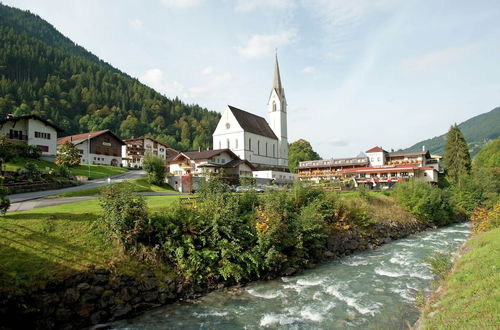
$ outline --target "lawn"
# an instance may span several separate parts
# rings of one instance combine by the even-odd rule
[[[455,270],[447,276],[442,284],[443,293],[429,302],[424,313],[423,329],[494,329],[500,326],[500,227],[493,230],[477,235],[467,243],[466,252],[457,260]]]
[[[167,183],[161,186],[154,185],[149,183],[146,178],[138,178],[136,179],[128,180],[132,187],[133,191],[138,192],[171,192],[177,192],[171,188]],[[95,187],[93,188],[85,189],[71,192],[63,193],[53,197],[69,197],[92,196],[99,195],[100,191],[103,187]]]
[[[20,168],[21,168],[28,162],[32,162],[38,165],[38,166],[42,172],[47,173],[51,169],[57,168],[54,163],[39,159],[40,160],[21,158],[18,157],[6,163],[6,171],[15,171]],[[94,179],[103,178],[123,173],[128,171],[128,169],[119,167],[115,167],[102,165],[90,165],[90,180]],[[89,177],[89,165],[80,165],[77,167],[70,169],[73,175],[78,176],[82,176]]]
[[[108,236],[103,225],[99,220],[102,213],[97,200],[79,202],[34,209],[29,211],[9,213],[0,218],[0,291],[15,291],[22,284],[33,286],[41,285],[47,279],[68,274],[77,270],[84,270],[90,265],[96,265],[100,267],[115,268],[126,274],[140,271],[148,266],[123,253]],[[159,211],[178,200],[179,195],[172,196],[148,196],[146,200],[151,211]]]

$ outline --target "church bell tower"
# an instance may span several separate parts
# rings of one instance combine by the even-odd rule
[[[288,152],[287,129],[287,104],[284,90],[282,86],[277,55],[276,56],[275,61],[274,76],[272,88],[269,98],[268,104],[269,118],[269,124],[278,139],[277,158],[278,159],[277,164],[280,167],[288,167]]]

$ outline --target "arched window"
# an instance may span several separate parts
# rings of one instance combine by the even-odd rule
[[[227,147],[229,150],[230,146],[230,142],[229,137],[226,142],[227,142]]]
[[[276,110],[276,103],[274,100],[272,106],[272,111],[275,112]]]
[[[265,151],[265,155],[268,156],[268,144],[266,141]]]
[[[248,150],[250,150],[251,152],[252,148],[251,137],[250,139],[249,137],[249,145]]]
[[[221,147],[221,141],[219,141],[219,149],[223,149]]]
[[[273,144],[273,157],[276,157],[275,152],[275,144]]]
[[[261,155],[260,154],[260,141],[258,141],[257,148],[257,154]]]
[[[238,146],[238,139],[235,139],[235,147],[237,150]]]

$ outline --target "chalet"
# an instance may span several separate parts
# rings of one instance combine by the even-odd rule
[[[0,136],[5,136],[9,143],[16,143],[25,144],[38,147],[42,153],[42,158],[54,162],[57,151],[57,137],[63,130],[54,124],[39,116],[35,115],[28,115],[15,117],[10,115],[0,121]]]
[[[109,130],[103,130],[99,131],[85,133],[59,138],[57,142],[58,147],[67,142],[73,143],[79,151],[81,155],[81,164],[93,164],[115,166],[122,166],[122,147],[126,144],[113,133]]]
[[[438,180],[438,172],[442,172],[439,166],[439,159],[430,155],[429,151],[415,152],[388,152],[380,147],[374,147],[365,152],[366,156],[362,157],[344,158],[335,159],[306,161],[300,162],[297,168],[299,180],[310,180],[318,182],[321,180],[331,180],[347,182],[351,182],[356,186],[361,183],[370,185],[374,187],[378,185],[391,185],[397,182],[403,181],[413,178],[424,181],[436,183]]]
[[[124,140],[125,144],[122,148],[122,156],[123,154],[122,162],[123,166],[128,167],[133,167],[135,168],[142,167],[144,156],[147,152],[158,156],[165,160],[170,156],[175,154],[176,156],[178,152],[164,144],[150,137],[142,137],[140,138],[128,139]]]

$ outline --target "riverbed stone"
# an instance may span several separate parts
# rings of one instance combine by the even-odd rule
[[[72,304],[78,301],[80,295],[79,291],[75,288],[67,288],[65,292],[63,298],[64,303],[67,304]]]
[[[84,282],[85,283],[81,283],[77,285],[77,288],[80,292],[85,291],[90,289],[90,285],[89,284]]]
[[[104,320],[106,320],[107,319],[109,315],[107,312],[103,311],[96,311],[90,315],[90,320],[93,325],[98,324]]]
[[[122,317],[128,314],[132,311],[132,306],[129,304],[125,304],[127,305],[119,305],[115,306],[112,310],[112,318],[115,319]]]

